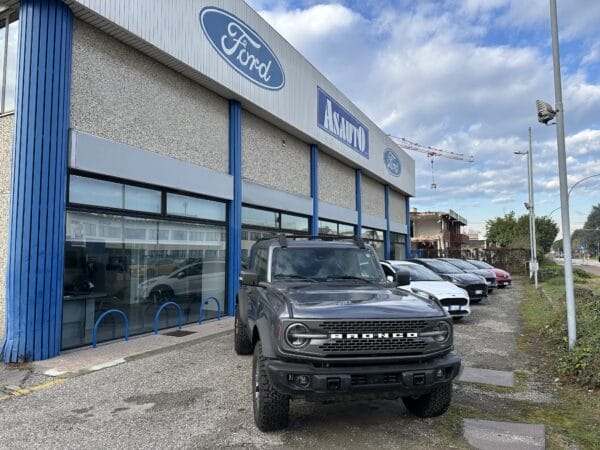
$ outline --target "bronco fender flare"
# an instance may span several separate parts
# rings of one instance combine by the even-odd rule
[[[273,335],[274,331],[268,321],[265,317],[261,317],[256,321],[253,332],[252,338],[255,345],[259,339],[262,343],[262,350],[264,357],[269,358],[276,358],[277,356],[275,352],[277,345],[276,339]]]

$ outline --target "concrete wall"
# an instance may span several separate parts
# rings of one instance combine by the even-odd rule
[[[224,99],[159,63],[91,26],[76,19],[74,23],[71,107],[71,126],[78,130],[222,172],[228,172],[228,102]]]
[[[9,216],[11,171],[12,155],[12,144],[14,115],[0,117],[0,222],[0,340],[4,337],[4,332],[6,303],[5,290],[6,260],[8,244]]]
[[[353,210],[356,209],[355,180],[355,170],[348,166],[322,152],[319,152],[319,199],[326,202]]]
[[[419,218],[413,222],[414,226],[414,237],[423,236],[433,236],[437,235],[441,233],[441,224],[437,221],[441,218],[437,216],[434,216],[426,218]]]
[[[294,194],[305,196],[310,196],[310,146],[244,109],[242,119],[242,176],[244,180]]]
[[[390,216],[390,220],[396,222],[404,224],[406,223],[406,202],[405,197],[401,194],[397,192],[392,189],[389,189],[389,198]]]
[[[363,174],[361,181],[362,195],[361,203],[363,213],[381,217],[385,217],[385,197],[384,186],[380,183],[373,179],[368,177]]]

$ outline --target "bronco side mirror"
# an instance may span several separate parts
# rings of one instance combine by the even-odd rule
[[[257,286],[258,284],[258,275],[255,271],[249,270],[242,270],[241,272],[240,270],[239,280],[241,284],[241,285],[250,286]]]
[[[394,279],[396,286],[406,286],[410,284],[410,276],[409,272],[402,270],[397,270],[394,276]]]

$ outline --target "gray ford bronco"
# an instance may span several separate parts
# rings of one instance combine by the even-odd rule
[[[259,429],[263,431],[278,430],[288,425],[290,399],[333,400],[359,396],[393,398],[401,398],[409,411],[419,417],[430,417],[444,414],[451,403],[452,381],[458,374],[461,361],[453,351],[453,320],[438,302],[400,290],[395,286],[408,284],[409,274],[397,272],[394,282],[387,281],[373,249],[359,238],[348,240],[304,236],[300,239],[282,235],[255,242],[251,252],[248,269],[240,272],[241,287],[237,296],[235,323],[235,351],[239,354],[253,354],[252,386],[254,418]]]

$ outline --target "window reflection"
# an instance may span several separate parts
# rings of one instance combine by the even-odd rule
[[[356,226],[352,225],[333,221],[319,220],[319,234],[328,234],[346,236],[353,236],[355,233],[355,227]]]
[[[133,211],[141,211],[155,213],[161,213],[161,192],[154,190],[128,185],[124,185],[124,208]]]
[[[112,308],[122,310],[129,318],[130,334],[153,331],[154,314],[165,301],[174,301],[181,307],[185,324],[197,321],[201,299],[215,296],[223,309],[225,304],[225,261],[226,251],[225,230],[223,226],[184,223],[101,214],[68,211],[65,253],[62,349],[89,344],[95,320],[105,311]],[[124,336],[124,328],[120,318],[107,316],[98,328],[98,341]],[[160,316],[159,328],[177,326],[177,314],[175,308],[165,308]],[[216,305],[212,302],[204,307],[204,319],[216,317]]]
[[[281,228],[285,230],[292,230],[297,231],[308,232],[309,226],[309,219],[306,217],[281,213]]]
[[[70,178],[69,195],[69,199],[71,203],[84,204],[91,205],[114,208],[123,208],[123,201],[122,184],[72,175]]]
[[[278,214],[277,212],[253,208],[244,206],[242,209],[242,223],[244,224],[270,228],[279,228]]]
[[[225,203],[170,193],[167,196],[167,214],[189,217],[200,218],[208,220],[225,221],[226,217]]]
[[[406,235],[400,233],[390,232],[390,256],[391,260],[402,260],[406,259],[406,255],[405,250],[406,252],[405,239]]]
[[[375,250],[377,254],[380,259],[385,259],[385,252],[384,241],[385,233],[384,231],[366,227],[362,227],[362,237],[366,243],[370,244]]]
[[[0,88],[3,88],[4,94],[0,102],[0,113],[13,111],[15,106],[15,93],[16,93],[18,41],[19,21],[17,20],[10,23],[7,17],[3,17],[0,21]]]

